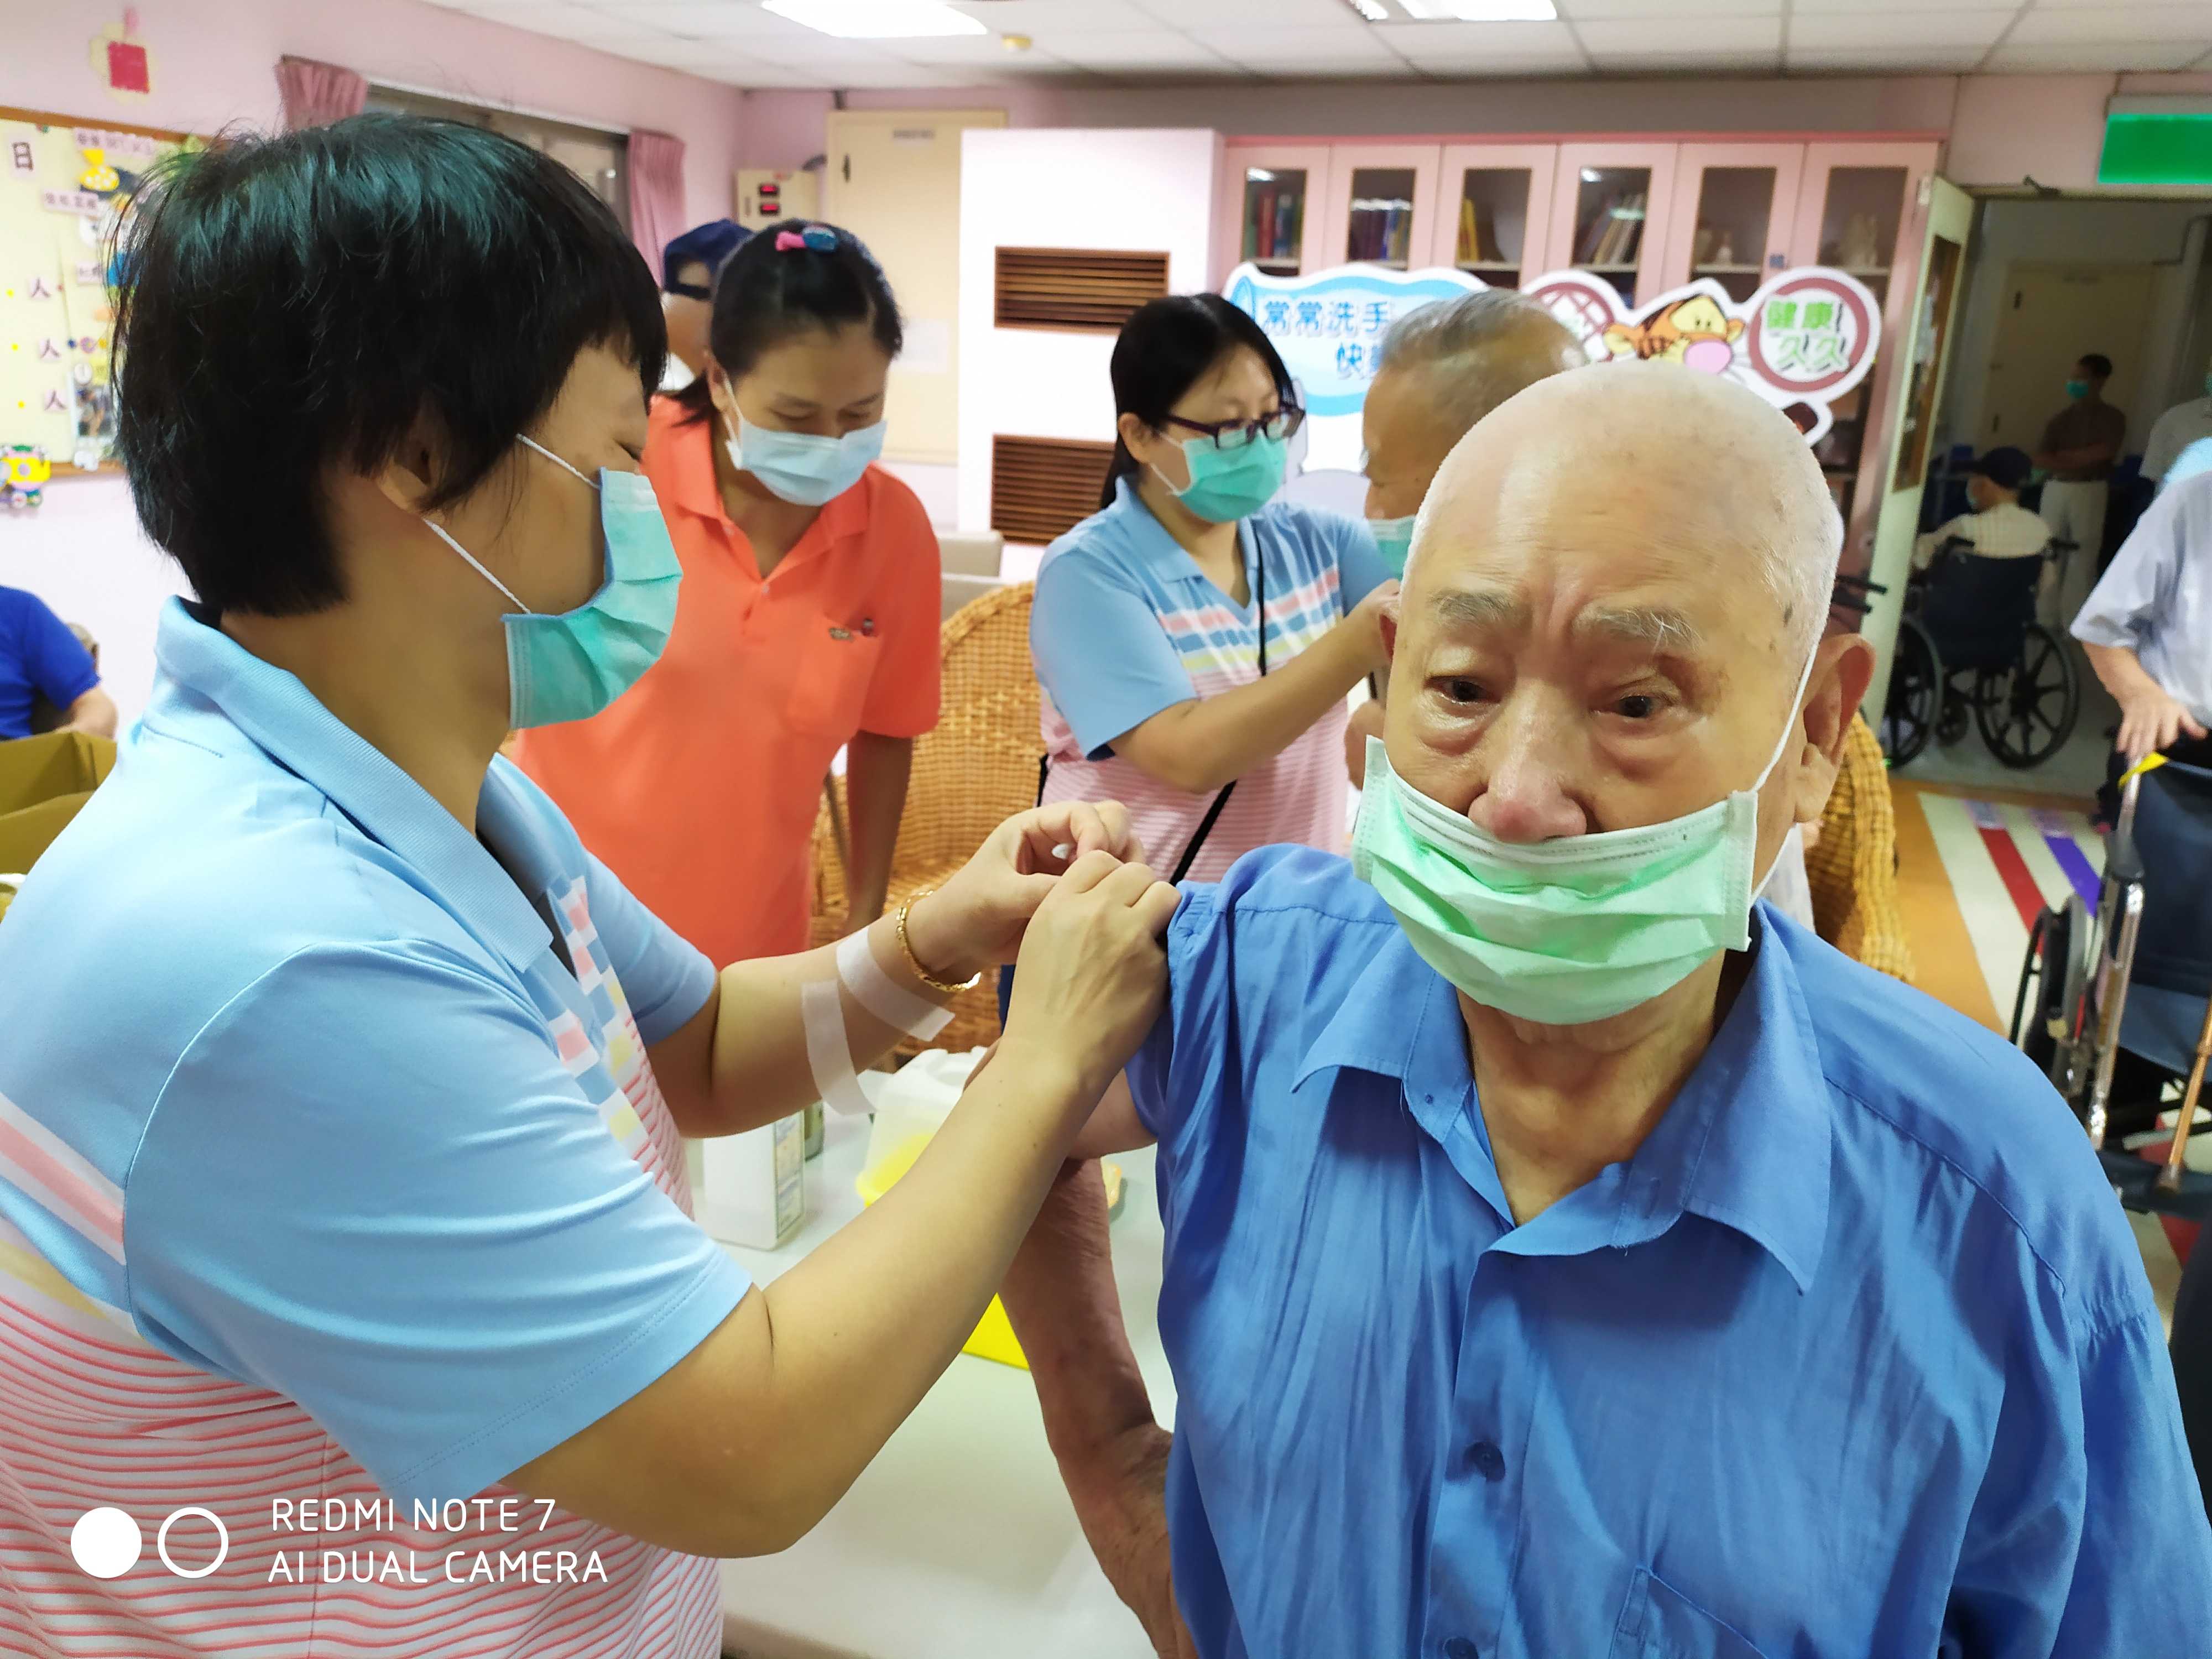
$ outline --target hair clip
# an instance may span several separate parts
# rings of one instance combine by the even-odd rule
[[[778,232],[774,246],[778,252],[801,250],[826,253],[836,252],[839,245],[836,233],[827,226],[811,223],[801,230],[782,229]]]

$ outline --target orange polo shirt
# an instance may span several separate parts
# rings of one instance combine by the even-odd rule
[[[638,684],[594,718],[521,732],[515,758],[568,815],[585,843],[646,905],[717,963],[805,950],[809,941],[811,842],[824,779],[836,752],[860,732],[912,738],[933,727],[939,707],[940,558],[927,514],[910,489],[878,468],[829,505],[764,580],[750,543],[724,512],[714,471],[712,422],[679,424],[680,408],[663,398],[655,403],[642,468],[653,482],[684,570],[676,625],[662,657]]]

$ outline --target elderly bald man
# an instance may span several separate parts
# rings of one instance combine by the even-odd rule
[[[1164,1511],[1183,1631],[1154,1632],[1201,1655],[1638,1656],[2160,1655],[2203,1650],[2212,1559],[2155,1310],[2129,1231],[2078,1127],[2033,1066],[1990,1033],[1838,953],[1753,898],[1789,827],[1819,812],[1873,658],[1863,640],[1821,635],[1841,532],[1816,465],[1789,422],[1739,386],[1656,363],[1547,379],[1502,406],[1455,450],[1424,507],[1392,641],[1391,694],[1350,863],[1302,849],[1266,848],[1185,897],[1169,938],[1171,1005],[1085,1142],[1095,1152],[1156,1138],[1167,1247],[1159,1320],[1179,1389]],[[1125,1587],[1168,1575],[1134,1543],[1114,1567]]]

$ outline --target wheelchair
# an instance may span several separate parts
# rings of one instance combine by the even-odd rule
[[[2044,570],[2072,546],[2053,540],[2039,557],[1999,558],[1976,554],[1962,538],[1944,542],[1927,569],[1911,577],[1896,637],[1889,689],[1878,734],[1892,768],[1902,768],[1918,756],[1931,740],[1948,744],[1960,739],[1972,722],[1999,763],[2014,769],[2035,767],[2056,753],[2070,737],[2082,706],[2079,668],[2067,639],[2037,618],[2037,591]]]
[[[2033,928],[2013,1010],[2011,1041],[2041,1067],[2081,1120],[2124,1206],[2202,1221],[2212,1217],[2212,1176],[2188,1170],[2183,1162],[2212,1049],[2212,887],[2203,873],[2212,867],[2212,770],[2167,762],[2128,780],[2094,914],[2078,894],[2040,915]],[[2178,1127],[2163,1165],[2149,1164],[2114,1143],[2153,1130],[2159,1115],[2179,1108]]]

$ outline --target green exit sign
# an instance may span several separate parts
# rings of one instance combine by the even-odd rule
[[[2098,175],[2100,184],[2185,185],[2212,184],[2212,112],[2116,112],[2108,114]]]

